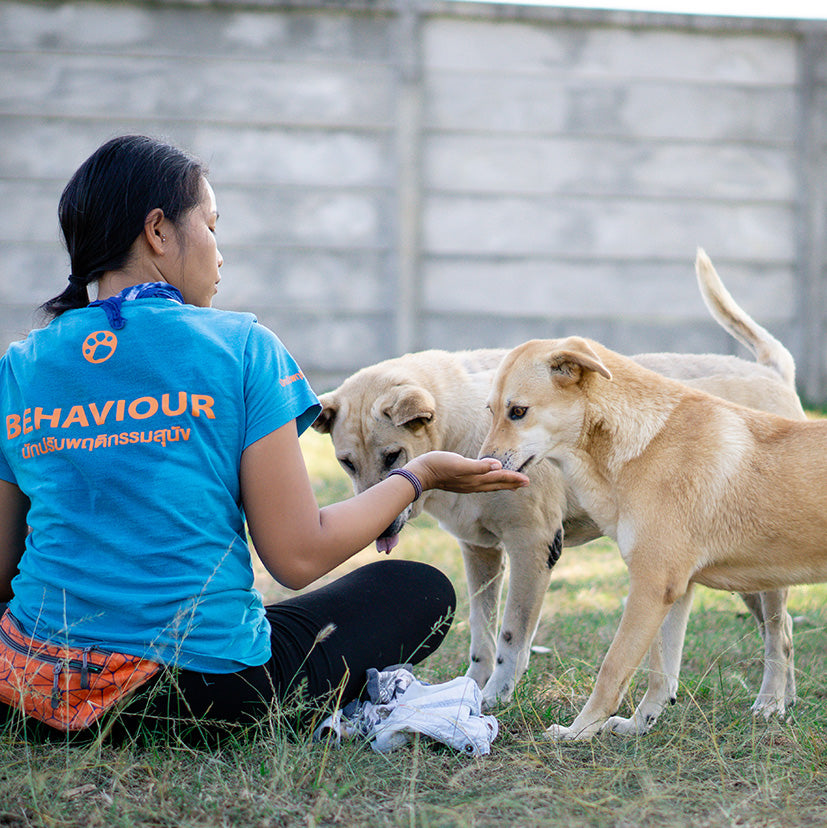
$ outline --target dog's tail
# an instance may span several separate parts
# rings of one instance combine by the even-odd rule
[[[792,355],[783,344],[757,323],[736,303],[724,286],[709,257],[702,248],[698,248],[695,265],[700,291],[709,311],[719,324],[753,353],[757,361],[774,369],[788,385],[795,388],[795,363]]]

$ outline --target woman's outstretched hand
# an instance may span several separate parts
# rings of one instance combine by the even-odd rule
[[[249,530],[258,555],[271,575],[290,589],[303,588],[373,542],[412,503],[415,487],[410,481],[400,485],[398,474],[346,500],[320,508],[314,494],[301,451],[295,421],[291,421],[245,448],[241,462],[242,497]],[[439,488],[459,493],[485,492],[500,489],[516,489],[528,484],[528,478],[517,472],[503,470],[499,462],[492,459],[471,459],[449,452],[431,452],[412,459],[405,467],[419,479],[423,489]],[[2,583],[3,565],[0,561],[0,587]]]
[[[432,451],[415,458],[406,464],[406,468],[418,477],[424,490],[437,489],[460,493],[484,492],[505,489],[517,489],[529,485],[529,478],[520,472],[504,470],[500,462],[492,458],[472,459],[451,452],[441,451]]]

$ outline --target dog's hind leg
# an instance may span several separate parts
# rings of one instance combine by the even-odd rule
[[[465,567],[470,606],[470,663],[466,675],[475,680],[480,688],[484,687],[494,669],[498,613],[505,568],[505,554],[502,546],[484,547],[460,541]]]
[[[759,713],[768,718],[775,714],[783,719],[787,707],[795,704],[796,692],[794,666],[793,621],[786,608],[788,589],[780,589],[742,596],[757,621],[764,645],[764,670],[761,688],[752,709],[754,715]]]
[[[508,539],[506,545],[509,556],[509,584],[502,624],[497,644],[495,669],[483,690],[483,707],[489,709],[510,700],[518,682],[528,666],[531,644],[538,626],[544,598],[549,585],[552,569],[562,551],[562,527],[548,541],[544,536],[521,537]]]
[[[676,701],[685,634],[693,597],[693,584],[690,583],[685,594],[673,604],[649,650],[649,676],[647,692],[630,718],[615,716],[608,719],[602,729],[621,734],[642,734],[648,732],[654,725],[663,709]]]

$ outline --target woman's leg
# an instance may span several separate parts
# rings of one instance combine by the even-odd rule
[[[312,699],[322,698],[334,689],[344,704],[357,697],[365,684],[367,668],[381,669],[396,663],[418,663],[437,649],[451,625],[456,605],[456,597],[451,583],[443,573],[428,564],[399,560],[387,560],[364,566],[319,589],[266,608],[270,623],[273,656],[268,666],[276,693],[282,699],[302,682],[306,682],[305,696]]]
[[[418,663],[436,650],[450,627],[457,601],[451,583],[438,569],[418,562],[390,560],[363,566],[326,586],[265,608],[271,627],[272,658],[264,665],[229,674],[206,674],[181,669],[159,681],[153,692],[141,693],[128,708],[128,714],[142,716],[145,721],[183,718],[198,721],[251,722],[264,716],[273,697],[284,699],[305,681],[304,699],[321,702],[334,690],[343,705],[357,697],[364,686],[368,667],[382,668],[397,663]]]

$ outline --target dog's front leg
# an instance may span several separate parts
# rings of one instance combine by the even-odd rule
[[[686,582],[677,594],[662,580],[662,576],[650,567],[637,576],[630,571],[630,589],[619,627],[600,668],[594,688],[587,702],[570,727],[552,725],[546,732],[547,737],[558,740],[583,740],[592,738],[618,709],[625,691],[634,672],[651,646],[674,600],[682,595],[686,588]]]
[[[676,701],[685,634],[693,596],[693,584],[690,583],[685,594],[672,605],[649,650],[649,677],[647,691],[630,719],[612,715],[602,729],[611,732],[627,735],[644,734],[653,727],[663,709]]]
[[[788,590],[785,588],[742,597],[752,611],[758,623],[764,646],[764,671],[760,691],[752,707],[752,712],[770,718],[774,713],[783,718],[787,708],[796,702],[796,689],[794,666],[793,623],[786,607]]]
[[[470,606],[470,663],[466,675],[475,680],[480,688],[484,687],[494,669],[498,613],[505,568],[505,554],[502,546],[484,547],[460,541],[465,567]]]
[[[530,647],[538,625],[544,598],[549,585],[552,569],[562,551],[562,527],[548,539],[543,536],[517,540],[508,539],[507,546],[509,558],[509,584],[502,624],[497,644],[496,663],[493,673],[483,689],[483,707],[489,709],[509,701],[513,694],[517,683],[527,668],[530,655]]]

